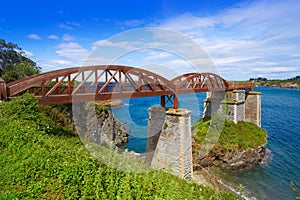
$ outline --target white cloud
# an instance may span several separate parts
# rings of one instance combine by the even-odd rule
[[[146,57],[145,55],[145,59],[148,60],[158,60],[168,58],[172,56],[173,55],[167,52],[164,52],[150,51]]]
[[[164,21],[160,24],[163,27],[174,29],[180,31],[186,31],[190,30],[203,28],[210,27],[214,26],[217,22],[214,18],[206,17],[201,18],[197,17],[190,13],[186,13]]]
[[[67,24],[74,27],[75,25],[75,27],[79,27],[81,25],[78,23],[73,21],[69,21],[65,23]]]
[[[75,28],[80,26],[80,24],[76,22],[72,21],[68,21],[65,23],[61,23],[57,25],[59,28],[69,30],[73,30]]]
[[[250,70],[260,73],[273,73],[284,72],[299,71],[299,67],[294,67],[288,66],[290,67],[277,67],[261,68],[250,68]]]
[[[130,27],[134,27],[139,26],[145,23],[144,20],[134,19],[132,20],[127,20],[123,22],[124,25]]]
[[[80,62],[83,62],[85,58],[86,59],[89,54],[89,51],[81,46],[81,45],[75,42],[69,42],[67,43],[63,43],[59,45],[57,50],[56,51],[57,54],[62,57],[65,58],[73,60]]]
[[[139,48],[135,46],[141,44],[140,42],[134,42],[124,41],[118,42],[114,42],[107,40],[99,40],[93,43],[93,49],[95,49],[99,47],[116,47],[122,49],[129,50],[127,51],[136,50],[134,49]]]
[[[51,65],[52,64],[65,65],[70,65],[73,63],[70,61],[66,60],[62,60],[56,59],[58,60],[50,60]]]
[[[48,37],[49,39],[58,40],[60,38],[56,35],[49,35]]]
[[[27,38],[35,40],[41,40],[41,37],[39,35],[35,34],[32,33],[32,34],[27,35]]]
[[[76,40],[76,36],[75,36],[68,34],[64,34],[62,39],[64,39],[62,40],[68,42]]]
[[[58,27],[62,29],[71,30],[73,30],[73,27],[69,25],[62,23],[57,25],[59,26]]]
[[[234,7],[223,10],[211,16],[198,17],[194,14],[188,13],[164,20],[160,21],[159,26],[165,27],[180,31],[197,41],[210,55],[221,72],[237,69],[231,73],[244,73],[238,78],[247,78],[246,75],[259,73],[259,69],[265,73],[270,73],[270,76],[276,73],[282,75],[282,72],[288,72],[287,69],[293,71],[298,69],[298,74],[300,67],[299,58],[300,50],[300,28],[298,20],[300,17],[300,4],[297,0],[277,1],[258,0],[239,4]]]
[[[22,50],[25,54],[25,56],[30,57],[34,56],[34,53],[31,52],[26,50]]]
[[[25,55],[26,57],[30,57],[34,56],[34,53],[31,52],[27,50],[22,50],[24,49],[20,50],[17,49],[16,51],[20,53]]]

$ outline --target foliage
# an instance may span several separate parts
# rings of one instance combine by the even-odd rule
[[[21,76],[21,78],[38,73],[40,73],[40,67],[37,67],[35,62],[25,56],[25,52],[16,44],[10,42],[6,44],[6,40],[0,39],[0,77],[2,77],[5,81],[9,82],[19,79]]]
[[[97,105],[95,103],[95,110],[97,115],[99,115],[104,112],[107,112],[108,111],[108,107],[107,106],[103,106]]]
[[[259,77],[257,78],[250,78],[249,81],[254,81],[258,82],[263,81],[267,81],[267,78]]]
[[[255,147],[262,145],[266,143],[266,131],[254,124],[249,122],[241,121],[236,124],[232,120],[225,119],[225,123],[219,138],[216,145],[222,147],[222,149],[227,151],[235,149],[235,148],[240,149],[247,149]],[[194,136],[196,142],[201,144],[206,138],[207,133],[211,123],[211,117],[206,117],[200,119],[192,125],[192,129]]]
[[[258,77],[260,78],[250,78],[249,81],[256,81],[258,84],[263,85],[278,85],[278,86],[282,84],[289,83],[287,82],[298,83],[296,84],[300,85],[300,76],[295,76],[297,77],[294,77],[286,79],[279,79],[267,80],[269,79]]]
[[[49,114],[50,110],[41,109],[38,105],[36,99],[28,94],[26,94],[21,97],[8,102],[3,102],[0,107],[0,133],[1,137],[0,144],[0,199],[236,199],[237,197],[231,193],[221,192],[216,191],[204,186],[193,183],[189,183],[174,176],[161,171],[154,171],[146,173],[131,173],[118,171],[103,164],[98,161],[85,149],[80,140],[76,135],[65,129],[57,129],[60,127],[55,118],[56,114]],[[39,127],[48,125],[51,131],[47,131]]]
[[[34,68],[28,64],[26,63],[18,63],[20,64],[15,64],[11,65],[10,70],[8,70],[4,71],[2,78],[4,80],[7,82],[12,82],[19,79],[30,76],[36,74],[40,73],[40,69],[36,68]]]

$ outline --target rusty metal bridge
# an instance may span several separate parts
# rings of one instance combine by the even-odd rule
[[[60,104],[76,102],[94,101],[127,98],[135,98],[157,96],[161,96],[161,106],[165,107],[170,102],[174,108],[178,108],[178,95],[182,94],[213,91],[227,91],[239,89],[247,89],[252,90],[255,84],[249,83],[235,84],[227,81],[218,75],[213,73],[190,73],[181,75],[171,80],[169,80],[155,73],[142,69],[128,66],[108,65],[97,65],[99,66],[76,67],[52,71],[35,75],[18,80],[7,84],[0,78],[0,100],[6,100],[20,95],[26,92],[33,94],[39,98],[40,104]]]

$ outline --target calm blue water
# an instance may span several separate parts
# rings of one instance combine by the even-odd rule
[[[291,190],[291,186],[290,182],[292,181],[300,186],[300,90],[261,87],[254,90],[262,92],[262,127],[268,132],[268,141],[267,148],[271,150],[272,160],[266,167],[257,167],[250,171],[238,174],[222,174],[225,178],[236,185],[242,184],[248,193],[247,196],[255,197],[257,199],[281,199],[283,200],[295,198],[295,193]],[[127,148],[141,153],[145,152],[147,138],[147,126],[148,108],[154,105],[159,105],[159,97],[148,98],[124,100],[122,101],[128,105],[121,107],[112,109],[115,116],[121,121],[127,123],[127,128],[131,130],[131,138],[128,144]],[[180,96],[180,106],[188,109],[192,111],[192,123],[202,116],[203,108],[203,101],[205,97],[204,93]]]

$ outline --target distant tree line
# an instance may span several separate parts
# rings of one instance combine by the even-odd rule
[[[249,81],[261,82],[262,81],[267,81],[267,78],[261,77],[257,77],[259,78],[250,78]]]
[[[263,77],[260,77],[256,78],[250,78],[249,81],[253,81],[260,82],[268,81],[268,79]],[[281,80],[284,81],[296,82],[300,81],[300,76],[295,76],[295,77],[287,79]]]
[[[300,81],[300,76],[298,76],[294,77],[286,80],[291,81]]]
[[[25,56],[25,52],[18,45],[11,42],[7,42],[3,39],[0,38],[0,77],[7,82],[11,82],[25,77],[40,73],[41,68],[37,66],[35,62]]]

